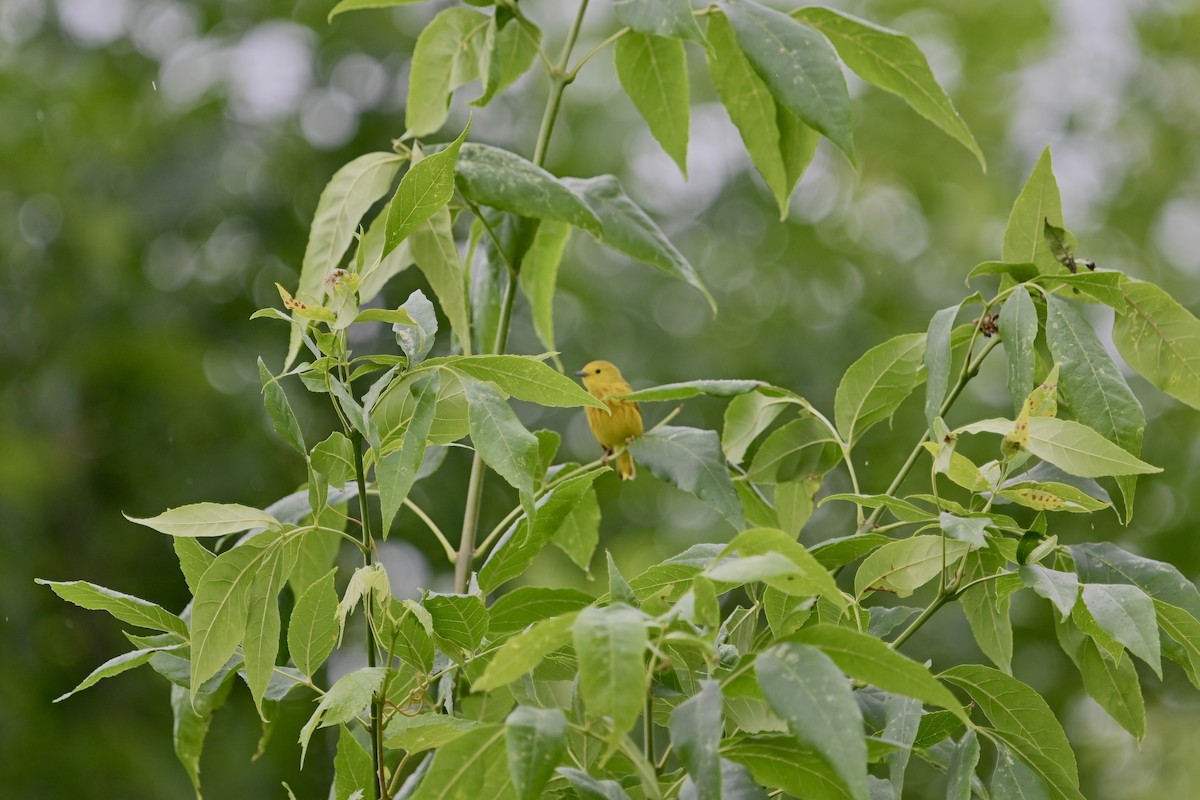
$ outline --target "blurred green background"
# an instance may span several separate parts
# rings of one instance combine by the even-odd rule
[[[255,357],[279,369],[287,331],[249,314],[277,302],[274,281],[294,287],[310,218],[323,185],[340,165],[401,135],[409,56],[417,32],[445,2],[325,18],[332,0],[3,0],[0,4],[0,354],[0,796],[16,798],[187,798],[192,791],[172,752],[167,682],[147,670],[117,678],[55,706],[50,702],[127,645],[119,623],[60,601],[32,578],[86,579],[180,609],[188,598],[168,540],[123,520],[201,499],[265,506],[304,480],[303,468],[271,433],[259,397]],[[561,271],[556,323],[564,364],[573,369],[591,357],[615,360],[637,387],[696,378],[754,377],[795,389],[828,411],[841,372],[867,348],[894,334],[924,329],[932,312],[961,298],[968,268],[996,256],[1009,206],[1043,146],[1052,145],[1068,225],[1079,238],[1081,255],[1164,285],[1195,313],[1200,307],[1200,4],[1183,0],[976,1],[875,0],[834,5],[914,35],[988,155],[987,176],[966,152],[895,99],[849,78],[856,111],[857,173],[824,142],[782,221],[707,81],[701,52],[694,49],[690,181],[685,183],[620,92],[609,56],[596,58],[568,91],[548,163],[558,175],[617,174],[694,263],[721,305],[714,320],[696,292],[575,236]],[[1200,793],[1200,697],[1170,665],[1162,683],[1145,671],[1150,733],[1140,746],[1079,693],[1079,677],[1056,646],[1046,603],[1021,595],[1014,601],[1015,674],[1046,693],[1078,750],[1085,795],[1092,798],[1190,797]],[[1123,528],[1113,514],[1054,523],[1063,541],[1107,540],[1200,575],[1192,514],[1200,468],[1200,417],[1131,376],[1150,418],[1143,457],[1167,470],[1142,481],[1135,522]],[[215,720],[203,762],[207,797],[281,797],[284,779],[304,798],[323,797],[329,760],[317,751],[300,773],[292,741],[311,708],[306,698],[290,704],[262,760],[250,764],[259,730],[245,691],[238,690]],[[726,538],[730,532],[701,505],[646,475],[630,486],[602,480],[603,541],[627,575],[696,541]],[[531,75],[477,114],[471,137],[530,154],[544,96],[545,78]],[[446,588],[448,572],[421,526],[402,514],[388,562],[397,586]],[[866,489],[884,486],[923,425],[915,406],[872,433],[859,452]],[[940,667],[981,657],[959,612],[947,608],[905,650]],[[468,457],[459,451],[413,495],[445,528],[457,530]],[[566,456],[589,461],[597,452],[579,413],[521,409],[530,425],[560,430]],[[998,353],[949,422],[1010,409]],[[524,1],[556,50],[573,2]],[[590,585],[564,558],[547,553],[530,576],[539,582]],[[325,436],[328,413],[296,384],[288,388],[311,436]],[[847,533],[845,511],[827,507],[809,523],[805,542]],[[609,3],[595,0],[587,18],[583,49],[616,29]],[[680,423],[718,427],[721,403],[690,401]],[[539,353],[524,305],[518,305],[512,349]],[[485,502],[485,530],[513,500],[492,480]],[[423,281],[414,269],[395,278],[384,296],[395,305]],[[473,89],[465,89],[446,129],[461,130]]]

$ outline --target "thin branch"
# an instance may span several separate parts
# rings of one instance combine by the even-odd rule
[[[450,562],[455,563],[457,556],[455,550],[437,524],[415,503],[410,499],[406,497],[403,501],[403,505],[408,508],[421,520],[422,520],[442,545]]]

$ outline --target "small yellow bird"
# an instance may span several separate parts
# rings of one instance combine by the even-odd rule
[[[643,432],[643,422],[638,403],[618,399],[614,396],[629,395],[633,390],[629,383],[624,380],[618,368],[608,361],[598,360],[590,362],[576,374],[582,377],[582,383],[591,395],[604,402],[612,412],[608,415],[598,408],[590,407],[584,408],[591,431],[605,450],[604,463],[617,447],[624,446]],[[631,454],[626,449],[617,458],[617,472],[623,480],[636,478],[636,468]]]

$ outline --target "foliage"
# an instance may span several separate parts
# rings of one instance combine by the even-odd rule
[[[299,739],[302,762],[323,728],[336,729],[334,797],[758,797],[766,788],[804,797],[900,796],[910,755],[947,774],[948,795],[1081,797],[1077,764],[1062,727],[1036,690],[1012,677],[1011,598],[1026,589],[1050,602],[1061,644],[1094,699],[1137,738],[1146,732],[1135,657],[1161,676],[1164,654],[1200,686],[1200,592],[1175,569],[1102,543],[1061,546],[1049,529],[1054,513],[1096,514],[1114,505],[1097,478],[1114,479],[1128,521],[1140,476],[1161,471],[1139,458],[1147,416],[1082,309],[1099,303],[1114,310],[1113,341],[1135,371],[1189,406],[1200,406],[1193,346],[1200,322],[1158,287],[1075,257],[1047,149],[1012,208],[1000,257],[967,273],[990,286],[934,314],[925,331],[897,335],[866,351],[842,376],[830,418],[794,390],[760,381],[697,380],[643,389],[634,398],[646,403],[710,396],[727,400],[722,431],[660,424],[627,446],[650,473],[712,507],[733,529],[728,543],[698,544],[626,580],[609,557],[609,592],[599,597],[532,585],[500,594],[552,543],[586,566],[597,544],[603,463],[556,463],[558,433],[528,430],[508,400],[565,408],[603,405],[541,357],[507,353],[516,295],[525,293],[545,347],[552,348],[556,262],[573,229],[714,299],[691,264],[612,176],[561,180],[544,167],[563,92],[597,50],[570,62],[586,2],[581,2],[557,63],[542,50],[542,32],[514,2],[442,10],[416,41],[405,136],[389,151],[360,156],[335,173],[317,205],[296,292],[279,286],[280,304],[255,316],[288,324],[289,349],[280,375],[258,362],[267,417],[308,473],[297,494],[265,509],[202,501],[132,521],[172,537],[193,602],[178,616],[154,603],[85,582],[44,582],[63,599],[147,631],[62,698],[145,663],[172,683],[175,747],[199,794],[199,757],[210,720],[238,680],[246,685],[268,735],[282,699],[303,695],[313,706]],[[687,48],[699,48],[751,158],[783,212],[820,134],[854,161],[850,103],[841,65],[901,98],[983,161],[977,144],[909,37],[826,8],[783,13],[749,0],[730,0],[697,13],[681,0],[615,4],[621,27],[610,37],[621,83],[662,148],[684,169],[688,143]],[[375,553],[417,481],[437,479],[433,449],[468,442],[473,453],[457,547],[421,512],[455,570],[454,591],[399,602]],[[551,83],[533,158],[467,140],[470,124],[442,145],[425,142],[446,124],[451,94],[478,79],[485,104],[540,61]],[[859,443],[924,386],[925,425],[887,489],[871,495],[860,484]],[[964,663],[939,672],[898,651],[945,604],[959,603],[990,666]],[[947,426],[945,416],[1003,341],[1014,414]],[[311,446],[282,382],[289,378],[330,405],[339,426]],[[807,549],[796,536],[824,502],[853,504],[857,528]],[[433,300],[419,289],[395,309],[366,306],[409,259],[424,273]],[[482,481],[490,469],[516,493],[511,513],[481,538]],[[335,651],[365,648],[366,666],[326,682],[321,671]],[[358,353],[355,332],[383,323],[396,334],[392,352]],[[363,564],[339,576],[331,540],[356,549]],[[928,467],[928,491],[899,491],[916,466]],[[990,460],[962,452],[973,437],[992,437]],[[853,491],[820,495],[825,479],[841,472]],[[344,0],[330,14],[403,3]],[[933,592],[918,611],[888,599]],[[980,776],[981,749],[997,764],[989,780]]]

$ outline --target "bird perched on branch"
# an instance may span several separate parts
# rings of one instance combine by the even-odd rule
[[[633,391],[629,383],[624,380],[618,368],[608,361],[597,360],[590,362],[576,374],[582,377],[582,383],[589,393],[606,404],[612,413],[607,414],[599,408],[587,407],[585,411],[590,430],[605,450],[604,464],[617,448],[625,446],[643,432],[643,420],[637,403],[619,399]],[[636,469],[631,453],[624,449],[618,456],[616,462],[617,472],[623,480],[636,478]]]

